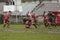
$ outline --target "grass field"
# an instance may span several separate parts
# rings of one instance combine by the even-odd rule
[[[45,26],[43,25],[38,26],[37,30],[35,27],[34,29],[34,25],[33,27],[32,25],[30,29],[26,29],[24,26],[24,25],[11,24],[10,27],[11,28],[5,28],[1,27],[4,25],[0,24],[0,40],[60,40],[60,26],[54,27],[51,28],[51,29],[43,27]]]

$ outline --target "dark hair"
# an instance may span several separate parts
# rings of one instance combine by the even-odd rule
[[[9,13],[12,13],[10,10]]]

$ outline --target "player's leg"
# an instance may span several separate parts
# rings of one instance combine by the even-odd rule
[[[4,27],[5,29],[6,24],[6,20],[4,20],[3,28]]]
[[[9,28],[9,20],[7,20],[7,28]]]
[[[36,29],[37,27],[37,26],[34,22],[33,25]]]

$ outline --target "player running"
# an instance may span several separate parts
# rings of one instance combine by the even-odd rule
[[[3,26],[4,28],[7,27],[9,28],[9,18],[11,14],[11,11],[7,12],[4,12],[3,15],[3,19],[4,25]]]
[[[33,13],[32,16],[33,24],[36,29],[37,27],[37,18],[35,13]]]

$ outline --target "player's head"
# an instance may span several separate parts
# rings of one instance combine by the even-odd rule
[[[11,15],[12,12],[10,11],[8,11],[7,14]]]
[[[7,11],[10,13],[12,13],[12,11]]]
[[[44,10],[44,15],[46,13]]]
[[[29,10],[26,14],[26,17],[30,17],[30,15]]]

